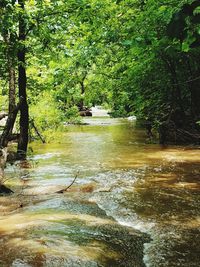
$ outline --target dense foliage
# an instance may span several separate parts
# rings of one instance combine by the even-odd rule
[[[177,134],[182,133],[181,142],[192,142],[198,136],[200,116],[200,64],[200,3],[196,0],[168,0],[164,1],[152,0],[106,0],[102,1],[92,0],[66,1],[42,0],[5,0],[0,2],[0,84],[3,97],[12,91],[13,79],[15,84],[18,76],[18,94],[24,98],[28,95],[27,102],[30,107],[30,117],[34,118],[40,130],[55,129],[59,123],[76,116],[83,106],[106,105],[112,109],[113,116],[123,116],[134,115],[143,120],[147,120],[159,130],[162,141],[170,140],[177,141]],[[21,109],[20,135],[25,136],[26,128],[23,123],[29,119],[28,110],[25,105]],[[11,97],[9,103],[15,100]],[[21,143],[21,149],[26,147]],[[189,137],[186,133],[190,132]]]

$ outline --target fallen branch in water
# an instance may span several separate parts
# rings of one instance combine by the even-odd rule
[[[54,192],[56,193],[60,193],[60,194],[65,192],[73,185],[76,180],[78,176],[79,172],[75,175],[75,177],[71,183],[67,188]]]

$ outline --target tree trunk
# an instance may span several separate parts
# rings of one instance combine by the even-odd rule
[[[4,147],[3,148],[7,147],[7,145],[9,141],[12,134],[13,127],[16,119],[17,114],[19,110],[22,105],[23,101],[23,98],[20,98],[20,100],[17,106],[10,112],[9,113],[7,121],[2,134],[0,138],[0,147]]]
[[[200,72],[199,65],[199,61],[196,62],[196,58],[193,58],[189,56],[191,55],[187,55],[186,58],[187,67],[189,79],[188,83],[188,87],[190,91],[190,99],[191,99],[190,103],[191,115],[194,121],[195,123],[195,121],[200,119],[200,85],[199,78]]]
[[[191,99],[191,114],[194,120],[195,121],[200,119],[200,84],[199,79],[196,78],[199,77],[200,73],[200,72],[198,64],[199,62],[196,64],[197,66],[196,70],[194,67],[192,69],[192,65],[190,62],[190,58],[188,55],[186,59],[187,60],[187,64],[189,72],[190,80],[190,82],[188,83],[190,91]],[[192,62],[194,66],[194,63],[195,59],[194,58]]]
[[[9,92],[9,103],[8,110],[9,108],[8,118],[2,134],[0,138],[0,144],[1,148],[5,148],[7,145],[13,130],[14,125],[16,118],[18,110],[18,107],[16,111],[16,87],[15,66],[15,60],[16,56],[15,49],[15,38],[13,34],[9,34],[9,33],[6,29],[4,35],[4,40],[7,46],[7,64],[8,72]],[[2,118],[4,117],[6,116],[2,116]]]
[[[81,88],[81,99],[79,103],[79,107],[80,111],[82,111],[84,107],[84,99],[83,101],[84,97],[85,90],[84,81],[82,81],[80,82]]]
[[[193,81],[191,85],[191,105],[192,113],[194,120],[198,121],[199,119],[200,121],[200,90],[199,83],[194,81]]]
[[[26,39],[26,25],[24,15],[24,0],[19,0],[18,3],[22,11],[22,14],[20,14],[19,19],[19,40],[18,61],[18,79],[19,97],[23,97],[23,101],[22,104],[20,108],[20,134],[18,144],[17,152],[20,158],[24,158],[26,155],[28,143],[28,137],[29,117],[29,113],[27,100],[26,87],[27,83],[26,70],[25,63],[26,65],[26,48],[24,43]]]
[[[14,34],[12,33],[8,34],[7,33],[8,39],[7,43],[8,45],[8,49],[7,53],[8,65],[9,85],[9,113],[11,112],[15,109],[16,105],[16,68],[15,70],[16,64],[16,39]]]
[[[3,194],[9,194],[13,193],[13,191],[5,186],[3,183],[4,183],[4,169],[6,165],[7,157],[8,153],[7,155],[7,148],[2,148],[4,149],[0,149],[0,195]]]
[[[9,75],[9,113],[11,113],[14,109],[16,105],[16,85],[15,68],[14,63],[12,58],[10,58],[8,59]]]
[[[4,32],[4,40],[7,46],[7,52],[6,50],[7,56],[8,73],[9,87],[9,112],[13,112],[11,111],[15,108],[16,98],[16,86],[15,67],[16,58],[15,43],[15,37],[13,33],[9,34],[9,33],[6,29]]]
[[[84,110],[84,98],[85,90],[85,86],[84,82],[87,76],[87,72],[85,72],[83,77],[82,78],[80,82],[81,90],[81,99],[78,105],[80,111]]]

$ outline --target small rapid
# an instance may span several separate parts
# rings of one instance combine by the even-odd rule
[[[43,144],[35,143],[31,144],[33,152],[27,161],[8,166],[6,170],[7,183],[16,192],[12,197],[0,197],[0,232],[1,236],[0,245],[0,266],[4,267],[11,266],[43,266],[47,267],[51,266],[123,267],[171,267],[175,266],[188,267],[197,267],[200,261],[199,255],[200,225],[199,209],[200,200],[199,193],[200,189],[199,178],[200,173],[199,150],[194,147],[163,147],[156,144],[147,144],[144,130],[137,128],[134,120],[103,118],[85,118],[85,125],[67,125],[67,130],[57,144]],[[77,178],[69,189],[62,194],[55,193],[70,185],[77,175]]]

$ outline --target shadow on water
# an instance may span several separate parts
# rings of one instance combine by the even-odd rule
[[[193,162],[176,162],[173,166],[169,163],[158,167],[146,169],[143,179],[137,181],[134,185],[134,192],[130,192],[126,193],[126,197],[129,199],[134,210],[140,215],[154,218],[163,220],[164,216],[168,220],[170,215],[185,219],[191,219],[191,214],[197,216],[199,212],[200,196],[200,162]]]
[[[175,266],[188,267],[199,267],[200,258],[199,243],[200,237],[199,198],[200,152],[194,147],[164,147],[154,144],[146,144],[146,139],[144,131],[135,127],[134,123],[115,119],[90,119],[90,125],[78,126],[68,126],[68,130],[58,144],[32,144],[34,153],[28,162],[9,166],[6,171],[6,176],[11,179],[7,183],[17,193],[13,196],[0,198],[0,232],[1,236],[0,245],[0,266],[4,267],[11,266],[23,267],[28,266],[70,266],[140,267],[144,266],[153,267],[171,267]],[[54,193],[70,184],[77,173],[79,173],[76,181],[64,195]]]
[[[128,200],[125,205],[127,209],[137,213],[142,221],[152,220],[154,225],[149,232],[153,238],[152,242],[146,245],[146,266],[190,266],[195,267],[199,266],[200,258],[200,219],[199,215],[200,199],[200,163],[192,158],[191,162],[177,162],[160,165],[159,168],[154,167],[146,170],[143,178],[135,183],[132,192],[126,192],[124,199]]]

